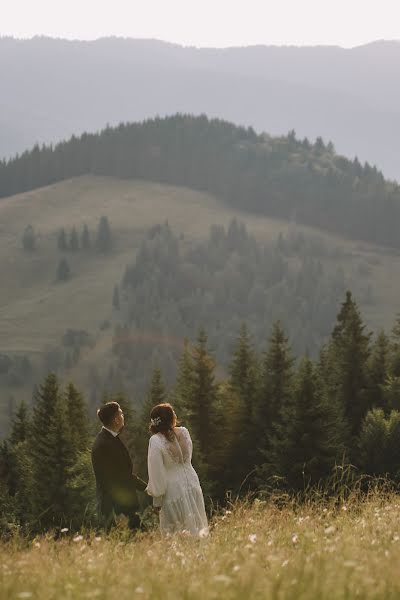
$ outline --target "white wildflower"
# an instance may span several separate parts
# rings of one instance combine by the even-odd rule
[[[222,574],[221,575],[217,575],[213,577],[214,581],[226,584],[227,585],[231,583],[232,582],[232,578],[226,575]]]
[[[61,529],[61,531],[60,529],[61,533],[65,533],[69,531],[69,528],[65,527]]]
[[[141,586],[137,586],[139,587],[136,587],[134,591],[136,592],[134,593],[138,593],[141,594],[145,593],[145,591],[143,587]]]
[[[203,527],[199,532],[199,536],[202,540],[203,539],[209,536],[209,531],[208,527]]]
[[[255,542],[256,544],[257,539],[257,535],[255,534],[250,534],[248,537],[249,541],[254,544]]]
[[[335,526],[331,525],[332,526],[328,526],[325,530],[325,534],[329,535],[335,533],[336,529]]]
[[[297,534],[293,534],[292,538],[292,542],[295,546],[298,543],[299,539]]]
[[[281,566],[284,567],[285,567],[289,564],[289,560],[287,559],[283,561]]]
[[[73,542],[78,542],[83,540],[83,536],[81,535],[76,536],[74,539],[73,537]]]
[[[29,598],[33,596],[32,592],[28,591],[22,591],[24,592],[20,592],[17,596],[19,598]]]

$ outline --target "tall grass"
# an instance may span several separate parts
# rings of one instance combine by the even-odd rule
[[[38,598],[45,600],[59,598],[150,599],[272,599],[281,600],[286,598],[328,600],[356,598],[400,598],[400,498],[393,493],[376,488],[365,493],[354,490],[341,499],[319,499],[314,496],[302,501],[278,499],[256,500],[238,504],[213,517],[211,535],[206,539],[194,540],[183,534],[163,539],[157,531],[137,534],[134,538],[125,528],[116,529],[107,537],[91,532],[73,536],[66,532],[56,542],[51,534],[28,541],[18,536],[0,544],[0,598]]]

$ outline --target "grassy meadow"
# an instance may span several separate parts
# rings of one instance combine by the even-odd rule
[[[66,531],[57,542],[49,535],[28,541],[16,537],[0,544],[0,587],[2,600],[25,598],[45,600],[66,598],[75,599],[93,598],[127,600],[132,598],[149,599],[252,599],[341,600],[353,598],[390,600],[400,597],[400,579],[398,575],[400,559],[400,498],[394,495],[376,493],[365,499],[356,498],[335,504],[312,502],[300,505],[289,503],[283,507],[269,500],[234,506],[229,510],[213,518],[211,534],[208,539],[194,540],[182,534],[163,539],[158,532],[142,533],[133,538],[122,526],[107,537],[94,533],[71,536]]]

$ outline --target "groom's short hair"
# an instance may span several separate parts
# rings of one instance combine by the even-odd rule
[[[97,410],[97,415],[102,423],[106,427],[111,424],[121,406],[115,401],[105,403],[102,407]]]

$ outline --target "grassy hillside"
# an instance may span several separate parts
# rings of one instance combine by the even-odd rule
[[[107,537],[93,533],[71,538],[67,532],[60,535],[65,537],[54,542],[51,535],[39,537],[31,543],[18,539],[0,544],[0,584],[4,600],[19,598],[48,600],[56,598],[145,599],[241,599],[245,598],[274,600],[297,599],[307,600],[394,599],[400,596],[398,569],[400,557],[399,524],[400,512],[397,496],[377,496],[364,501],[355,500],[334,505],[311,504],[304,506],[290,506],[279,509],[271,502],[255,501],[252,505],[237,507],[213,519],[210,538],[196,541],[184,535],[163,539],[157,533],[141,534],[133,540],[124,528]]]
[[[35,361],[47,347],[58,344],[66,328],[84,329],[94,336],[95,346],[88,350],[78,366],[66,374],[84,385],[83,373],[90,363],[101,369],[111,348],[113,328],[101,329],[102,323],[112,317],[112,287],[120,281],[126,265],[132,262],[143,234],[152,225],[168,221],[174,232],[185,234],[185,245],[206,238],[211,224],[227,225],[234,216],[238,217],[259,240],[275,240],[280,232],[301,231],[306,235],[323,239],[332,252],[326,260],[345,270],[347,280],[360,304],[369,326],[373,328],[390,327],[398,308],[400,266],[396,252],[364,243],[354,242],[311,228],[235,210],[209,195],[187,189],[138,181],[129,181],[103,177],[83,176],[0,201],[0,275],[2,283],[0,298],[0,353],[26,353]],[[60,254],[57,248],[57,233],[62,226],[67,230],[75,225],[79,231],[85,222],[94,234],[101,214],[108,216],[115,239],[115,248],[110,255],[68,255],[72,273],[71,281],[56,283],[55,276]],[[38,250],[31,254],[23,252],[21,242],[23,229],[31,223],[39,236]],[[25,389],[1,389],[3,409],[9,395],[30,397],[32,384]],[[149,330],[146,343],[155,343]],[[179,345],[180,340],[171,340],[172,344]]]

